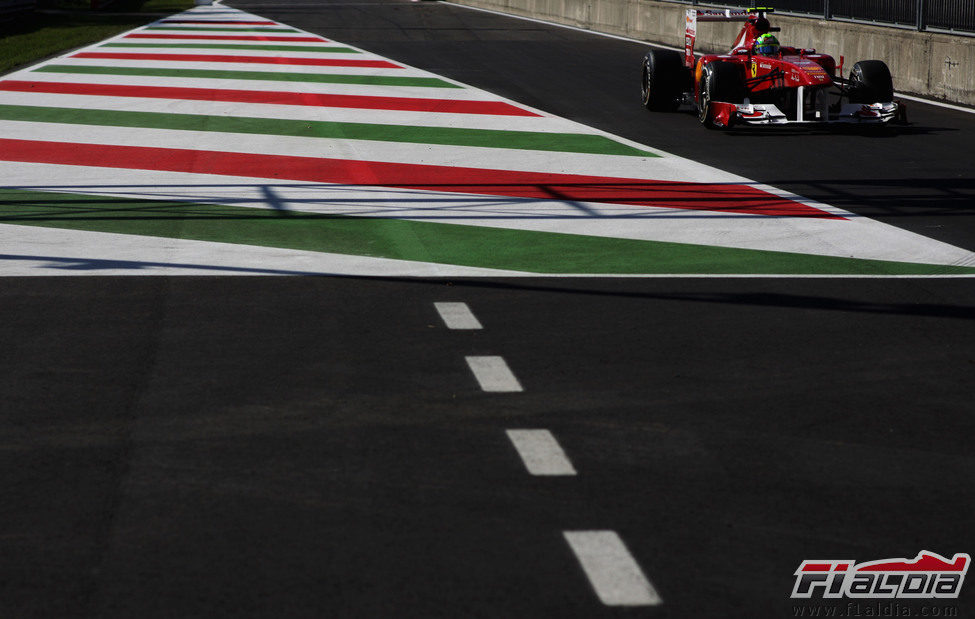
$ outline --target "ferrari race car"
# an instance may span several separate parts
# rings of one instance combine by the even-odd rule
[[[651,49],[643,59],[641,98],[645,107],[654,111],[675,111],[682,105],[695,106],[701,123],[710,128],[727,128],[737,124],[764,125],[829,123],[885,124],[898,117],[903,111],[893,99],[892,79],[887,64],[877,59],[854,63],[849,79],[843,79],[842,55],[839,68],[833,57],[808,49],[780,46],[772,33],[781,30],[770,26],[766,14],[773,11],[769,7],[737,10],[687,10],[684,54],[674,50]],[[740,21],[745,22],[730,52],[722,55],[706,54],[695,60],[694,48],[697,22]]]

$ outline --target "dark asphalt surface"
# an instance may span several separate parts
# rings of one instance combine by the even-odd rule
[[[975,284],[970,280],[809,279],[435,280],[364,278],[90,278],[0,279],[0,480],[0,617],[791,617],[793,573],[803,559],[914,557],[922,548],[947,555],[973,551],[975,340]],[[657,117],[641,109],[636,92],[641,46],[437,4],[260,5],[234,1],[241,7],[646,143],[975,250],[973,176],[967,162],[975,116],[912,105],[913,126],[889,135],[706,132],[686,113]],[[564,530],[616,530],[665,601],[659,608],[613,609],[600,604],[561,535]],[[530,477],[504,433],[508,428],[548,428],[580,472],[575,478]],[[521,394],[481,393],[462,357],[502,354],[525,388]],[[477,333],[446,330],[432,306],[437,301],[465,301],[486,327]],[[783,153],[763,170],[744,160],[755,151]],[[971,588],[954,604],[962,617],[975,615]]]

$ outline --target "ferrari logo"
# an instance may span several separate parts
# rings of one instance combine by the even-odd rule
[[[751,75],[753,78],[757,77],[758,69],[757,61],[753,60],[752,59],[751,66]]]

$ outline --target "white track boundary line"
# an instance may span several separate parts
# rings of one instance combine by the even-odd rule
[[[895,96],[912,101],[962,112],[973,114],[975,114],[975,109],[968,108],[957,105],[931,100],[915,96],[895,92]]]
[[[678,278],[701,279],[705,278],[710,279],[970,279],[975,278],[975,274],[909,274],[905,275],[891,274],[779,274],[708,274],[704,273],[692,274],[671,273],[625,274],[603,273],[590,274],[584,273],[526,273],[514,277],[537,278],[566,278],[589,279],[599,278],[608,279],[669,279]]]
[[[685,49],[651,42],[650,41],[606,33],[593,30],[545,20],[518,15],[495,10],[455,3],[447,0],[439,0],[440,3],[482,12],[543,24],[594,35],[629,42],[638,43],[658,48],[683,52]],[[921,103],[967,113],[975,114],[975,109],[960,106],[896,92],[894,96]],[[698,56],[703,55],[698,52]]]

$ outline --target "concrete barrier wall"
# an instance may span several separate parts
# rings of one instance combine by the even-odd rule
[[[844,56],[846,74],[857,60],[877,59],[885,61],[891,69],[896,90],[935,99],[975,106],[975,38],[878,26],[787,16],[773,15],[772,22],[783,30],[776,35],[783,44],[816,49],[836,57]],[[615,34],[675,47],[683,47],[684,15],[689,5],[648,0],[452,0],[457,3],[556,22],[606,33]],[[740,23],[698,23],[697,51],[726,52],[740,28]]]

